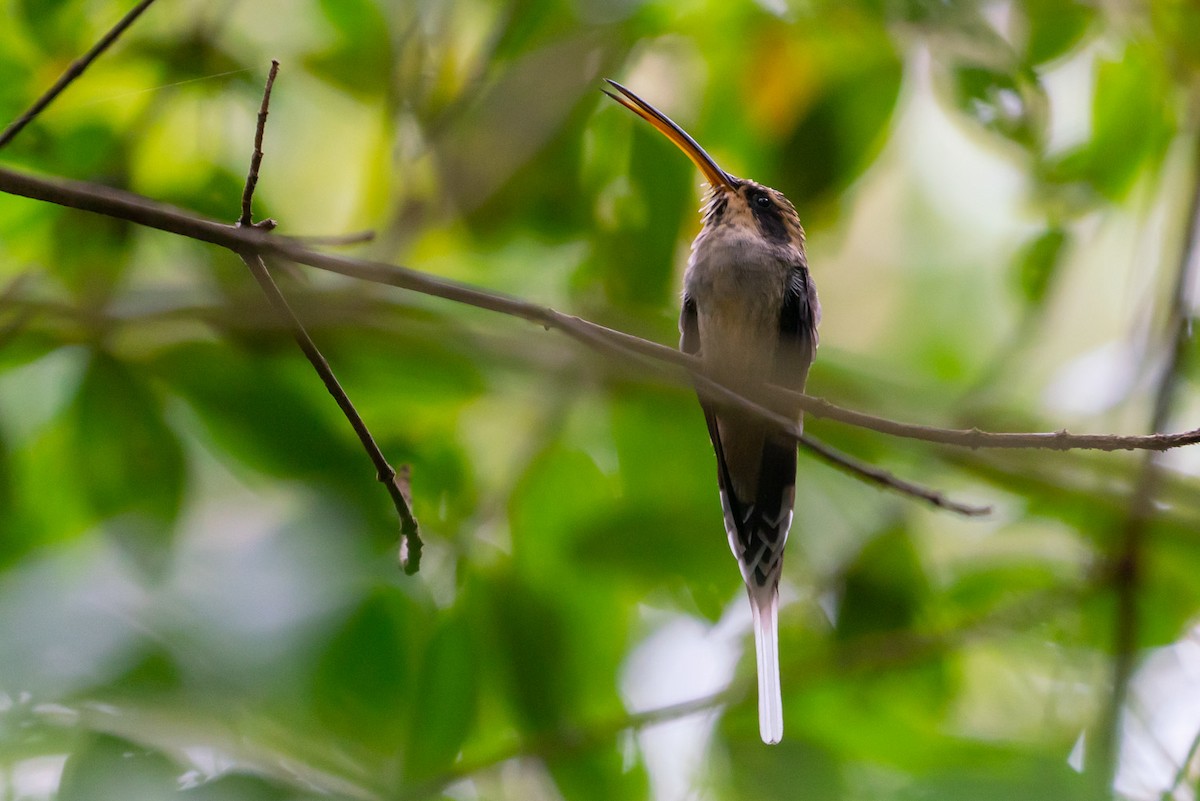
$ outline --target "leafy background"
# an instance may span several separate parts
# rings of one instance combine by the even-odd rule
[[[811,420],[809,432],[899,474],[996,507],[980,522],[933,512],[804,459],[781,618],[787,736],[773,749],[758,743],[747,609],[723,533],[702,417],[686,388],[644,380],[523,322],[298,269],[278,276],[392,461],[412,465],[415,507],[428,543],[422,573],[405,578],[396,567],[394,513],[346,424],[231,254],[111,220],[0,195],[0,797],[13,799],[628,798],[1018,799],[1096,797],[1112,690],[1116,598],[1110,563],[1127,525],[1139,455],[949,450]],[[371,228],[377,239],[352,251],[525,297],[663,342],[673,342],[681,264],[698,225],[699,175],[664,139],[598,93],[602,77],[618,78],[683,123],[728,170],[781,188],[801,210],[826,317],[809,391],[861,410],[939,425],[1143,433],[1165,356],[1164,323],[1195,191],[1200,12],[1186,0],[1113,3],[878,0],[645,1],[163,0],[2,155],[7,167],[105,183],[233,221],[267,62],[281,59],[256,210],[291,234],[334,235]],[[1139,667],[1120,718],[1115,787],[1126,798],[1194,797],[1195,773],[1187,768],[1200,722],[1194,618],[1200,606],[1198,456],[1170,453],[1136,588]],[[129,7],[109,0],[0,0],[0,117],[13,118]],[[1189,344],[1170,428],[1186,428],[1198,413]]]

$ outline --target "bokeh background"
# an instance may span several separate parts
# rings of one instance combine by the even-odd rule
[[[688,389],[600,359],[559,335],[503,316],[298,268],[275,271],[393,464],[407,463],[427,549],[419,576],[398,571],[395,514],[346,423],[232,254],[132,225],[0,194],[0,799],[31,799],[978,799],[1102,798],[1194,799],[1200,707],[1199,451],[1168,453],[1132,589],[1136,672],[1125,696],[1114,682],[1123,574],[1110,568],[1128,536],[1141,455],[955,450],[810,420],[809,433],[898,474],[995,509],[991,517],[969,520],[884,493],[803,456],[781,620],[786,737],[773,749],[758,742],[748,610],[724,534],[704,421]],[[664,343],[673,343],[681,269],[698,224],[701,176],[669,143],[598,92],[605,77],[617,78],[681,122],[731,172],[780,188],[800,209],[826,317],[810,392],[875,414],[948,427],[1146,433],[1169,349],[1169,317],[1197,182],[1200,10],[1190,1],[914,0],[518,0],[163,0],[0,156],[5,167],[119,186],[223,220],[235,220],[268,61],[280,60],[255,211],[292,235],[377,234],[348,250],[526,298]],[[132,4],[107,0],[0,0],[0,119],[13,119]],[[1183,351],[1167,429],[1191,428],[1200,416],[1192,344]]]

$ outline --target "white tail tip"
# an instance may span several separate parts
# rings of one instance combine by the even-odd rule
[[[781,740],[783,732],[783,717],[779,669],[777,623],[778,609],[778,591],[773,589],[768,593],[757,595],[754,591],[750,591],[750,601],[753,614],[757,662],[760,736],[765,744],[776,744]]]

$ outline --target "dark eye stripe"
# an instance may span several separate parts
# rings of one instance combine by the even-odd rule
[[[789,240],[789,234],[780,209],[773,202],[764,208],[755,203],[751,203],[751,209],[760,231],[767,239],[778,242],[785,242]]]

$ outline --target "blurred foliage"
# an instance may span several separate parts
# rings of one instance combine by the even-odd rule
[[[687,388],[642,380],[556,336],[497,315],[280,266],[276,273],[391,460],[412,465],[415,506],[427,543],[423,572],[409,579],[395,567],[395,514],[345,421],[231,255],[124,223],[0,195],[0,797],[8,799],[623,798],[1019,799],[1096,797],[1071,751],[1102,738],[1116,617],[1108,561],[1125,526],[1138,457],[1122,454],[957,452],[812,420],[812,433],[903,476],[996,505],[993,517],[974,522],[939,514],[803,460],[781,623],[787,735],[775,749],[758,743],[744,593],[726,545],[703,420]],[[666,141],[598,93],[602,77],[617,77],[685,125],[728,170],[780,187],[802,212],[826,317],[810,390],[852,407],[937,425],[1140,432],[1146,426],[1195,166],[1200,7],[1184,0],[1107,4],[1061,0],[762,0],[756,4],[622,0],[203,2],[159,3],[2,154],[5,166],[130,189],[220,219],[235,220],[263,78],[272,56],[281,59],[255,212],[291,234],[377,233],[354,252],[511,293],[664,342],[674,342],[680,267],[698,225],[699,175]],[[1183,654],[1200,602],[1196,457],[1173,456],[1143,555],[1136,641],[1149,653]],[[0,0],[0,118],[14,118],[129,7],[125,0]],[[1192,797],[1196,772],[1180,771],[1200,717],[1123,737],[1118,787],[1126,798]],[[1170,676],[1145,673],[1130,700],[1147,720],[1177,705],[1146,690]],[[1195,362],[1187,362],[1176,422],[1195,421]],[[700,715],[672,708],[716,693]],[[1138,744],[1167,756],[1140,763]]]

